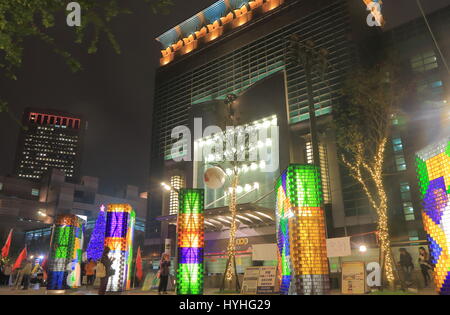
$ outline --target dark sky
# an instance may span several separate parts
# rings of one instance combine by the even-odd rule
[[[88,56],[85,49],[72,43],[73,38],[69,29],[62,19],[56,29],[57,42],[63,47],[73,52],[83,64],[84,70],[74,75],[59,57],[54,55],[46,45],[32,40],[26,43],[23,67],[18,74],[19,78],[17,82],[0,81],[0,95],[9,102],[13,112],[19,117],[25,107],[41,107],[68,111],[84,115],[89,120],[89,128],[86,135],[82,169],[83,174],[99,177],[105,192],[112,193],[126,183],[144,187],[148,178],[152,104],[153,98],[154,71],[158,63],[159,53],[159,44],[153,39],[170,28],[211,4],[215,0],[174,0],[175,6],[169,16],[154,16],[142,5],[141,0],[126,0],[127,5],[134,9],[135,13],[130,16],[124,16],[115,21],[113,26],[123,54],[117,55],[105,40],[101,42],[97,54]],[[5,175],[12,172],[15,151],[19,128],[7,115],[0,114],[0,174]],[[394,26],[419,15],[415,0],[385,0],[383,10],[389,26]],[[429,11],[450,4],[450,0],[422,0],[425,9]],[[365,17],[361,17],[361,22],[365,23]]]

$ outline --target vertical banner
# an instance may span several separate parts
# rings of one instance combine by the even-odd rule
[[[128,253],[130,249],[130,239],[132,236],[129,226],[131,220],[132,222],[133,211],[131,206],[127,204],[108,204],[106,223],[105,242],[105,247],[109,247],[111,249],[109,256],[113,261],[112,265],[113,273],[108,279],[107,290],[109,292],[121,292],[126,289],[128,272]]]
[[[418,153],[416,159],[420,191],[423,202],[423,211],[422,216],[424,225],[430,245],[430,251],[432,262],[435,266],[434,273],[434,278],[436,289],[441,295],[450,295],[450,201],[449,197],[450,189],[450,137],[443,141],[429,146]]]
[[[74,263],[74,257],[78,257],[79,244],[79,240],[76,238],[80,236],[79,232],[81,227],[81,219],[74,215],[69,214],[67,215],[61,215],[56,218],[54,228],[52,241],[50,251],[48,266],[48,279],[47,290],[52,293],[62,293],[74,283],[77,283],[76,274],[76,263]]]
[[[330,287],[326,243],[326,235],[320,169],[314,165],[300,165],[292,164],[282,174],[277,183],[277,218],[277,233],[279,252],[279,266],[281,273],[281,291],[284,295],[290,292],[305,295],[318,295],[327,294]]]
[[[179,193],[179,205],[180,203],[178,218],[178,259],[177,282],[177,295],[199,295],[203,294],[204,274],[204,190],[198,189],[181,189]]]

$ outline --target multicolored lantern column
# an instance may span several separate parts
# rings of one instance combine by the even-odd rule
[[[448,138],[436,144],[431,145],[417,153],[416,160],[420,191],[423,202],[423,212],[422,214],[424,226],[428,236],[432,261],[435,265],[434,274],[434,278],[436,289],[441,295],[450,295],[450,200],[449,196],[450,192],[450,136]]]
[[[82,227],[82,220],[75,215],[69,214],[67,215],[60,215],[55,220],[48,265],[48,280],[47,289],[49,292],[54,294],[63,293],[74,283],[80,281],[76,279],[76,268],[77,262],[74,262],[74,257],[78,257],[80,242],[79,238]]]
[[[282,174],[277,183],[277,231],[281,276],[281,291],[284,295],[290,292],[302,295],[316,295],[327,294],[330,288],[329,279],[329,272],[326,245],[326,234],[320,171],[316,165],[294,165],[289,166]]]
[[[177,295],[199,295],[203,294],[204,274],[204,190],[198,189],[181,189],[179,192],[179,205],[178,223],[177,227],[178,231],[178,259],[177,282]]]
[[[111,251],[109,255],[110,258],[114,259],[112,266],[114,273],[108,280],[107,289],[108,292],[123,292],[126,288],[128,272],[128,256],[131,249],[132,240],[130,241],[133,235],[130,231],[130,226],[133,222],[132,217],[134,216],[132,207],[127,204],[109,204],[107,210],[105,241],[105,247],[109,247]]]
[[[128,226],[127,237],[128,246],[127,257],[127,273],[126,290],[130,290],[131,288],[131,283],[133,275],[133,262],[132,264],[133,258],[133,249],[134,231],[136,218],[136,214],[133,210],[130,215],[130,218]]]
[[[68,266],[69,273],[67,279],[67,283],[70,288],[77,288],[81,287],[81,265],[83,253],[84,235],[84,230],[86,222],[78,216],[78,224],[75,229],[75,239],[74,250],[73,254],[72,261]]]

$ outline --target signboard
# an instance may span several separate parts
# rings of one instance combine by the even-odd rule
[[[279,289],[277,278],[277,266],[263,266],[261,267],[248,267],[245,272],[242,287],[241,294],[267,294],[278,293]]]
[[[277,267],[275,266],[263,266],[265,267],[260,267],[260,274],[258,280],[257,294],[269,294],[274,293],[278,291],[278,288],[276,288],[277,280]]]
[[[357,262],[342,262],[342,294],[365,294],[365,284],[366,280],[365,273],[365,262]]]
[[[241,292],[243,294],[256,294],[257,292],[257,288],[259,275],[260,271],[259,272],[260,267],[247,267],[245,271],[242,287]]]
[[[253,244],[252,247],[252,260],[255,261],[270,261],[277,260],[278,258],[278,249],[276,244]]]
[[[352,255],[350,241],[350,237],[344,237],[342,238],[336,238],[328,239],[326,240],[327,248],[327,255],[329,258],[334,257],[341,257],[350,256]]]

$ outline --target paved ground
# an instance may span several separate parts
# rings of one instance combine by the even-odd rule
[[[2,287],[4,288],[0,288],[0,295],[45,295],[46,291],[44,287],[38,290],[33,289],[25,290],[11,290],[10,288],[6,288]],[[97,290],[90,288],[85,288],[75,289],[66,291],[66,295],[97,295]],[[141,290],[133,290],[120,294],[123,295],[157,295],[156,291],[145,292]],[[425,288],[416,293],[414,291],[408,294],[427,295],[437,295],[433,288]],[[219,295],[219,289],[205,289],[205,295]],[[340,295],[340,291],[332,291],[330,295]],[[174,295],[174,292],[169,292],[168,295]],[[389,294],[389,292],[379,293],[382,294]],[[240,295],[234,293],[228,295]],[[396,292],[396,294],[401,294],[401,292]]]

